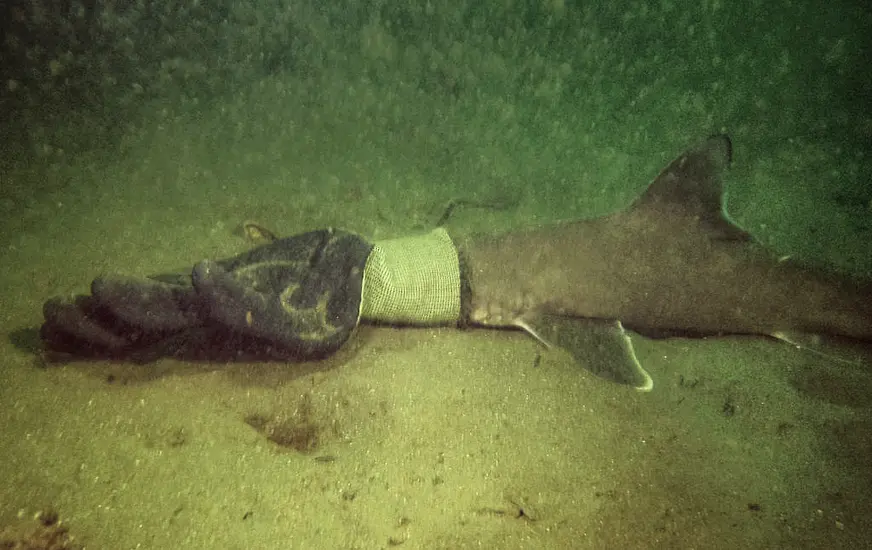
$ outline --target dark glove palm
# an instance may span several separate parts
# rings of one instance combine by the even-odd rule
[[[357,235],[328,229],[279,240],[228,260],[220,261],[203,261],[196,265],[192,275],[193,285],[201,299],[210,322],[280,346],[296,357],[308,358],[324,356],[334,352],[347,340],[359,319],[364,267],[372,246]]]
[[[160,276],[148,281],[121,277],[98,278],[93,282],[91,295],[68,300],[52,299],[44,307],[45,322],[40,332],[48,350],[62,353],[66,357],[113,357],[147,361],[165,355],[211,359],[225,359],[237,357],[306,359],[322,357],[334,352],[347,340],[358,322],[364,266],[372,246],[357,235],[328,228],[278,240],[230,259],[199,262],[190,277]]]

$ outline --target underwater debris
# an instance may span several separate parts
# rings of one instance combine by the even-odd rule
[[[0,547],[4,550],[83,550],[84,546],[76,542],[75,537],[71,535],[68,528],[61,523],[58,512],[51,508],[47,508],[34,515],[33,519],[37,521],[23,521],[13,524],[0,527]]]

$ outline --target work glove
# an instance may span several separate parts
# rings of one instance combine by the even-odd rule
[[[92,282],[90,295],[51,299],[44,304],[44,323],[40,332],[50,359],[109,358],[146,362],[168,356],[186,359],[219,360],[252,359],[304,360],[322,358],[335,352],[346,342],[359,322],[364,269],[373,246],[358,235],[331,228],[276,240],[229,259],[199,262],[188,275],[161,275],[144,279],[119,276],[99,277]]]

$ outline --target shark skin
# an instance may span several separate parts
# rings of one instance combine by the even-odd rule
[[[622,351],[629,366],[605,367],[597,374],[647,390],[652,388],[651,379],[637,361],[624,327],[645,335],[714,335],[743,334],[771,336],[791,341],[785,334],[804,333],[829,335],[872,342],[872,285],[777,257],[728,219],[723,203],[722,175],[731,163],[731,143],[727,135],[715,135],[672,161],[628,208],[599,218],[534,227],[502,235],[456,238],[469,282],[468,322],[487,327],[521,327],[548,345],[559,339],[573,319],[601,320],[613,328],[615,350]]]

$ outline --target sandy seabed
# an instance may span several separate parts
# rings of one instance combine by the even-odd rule
[[[559,350],[546,350],[522,332],[425,328],[362,327],[341,354],[322,363],[210,364],[164,360],[148,365],[94,362],[50,365],[33,352],[42,303],[50,295],[85,291],[91,278],[104,271],[143,275],[192,265],[201,258],[229,256],[248,246],[231,229],[250,218],[285,234],[336,224],[378,238],[428,229],[448,199],[465,194],[465,181],[478,181],[477,194],[503,193],[506,185],[521,185],[516,210],[460,214],[456,222],[469,229],[506,229],[531,220],[603,211],[625,203],[681,148],[657,147],[659,155],[625,164],[646,168],[632,178],[612,167],[596,188],[597,167],[636,156],[607,147],[579,152],[595,161],[579,183],[578,195],[592,198],[554,214],[548,185],[511,180],[512,164],[530,159],[493,155],[492,181],[461,173],[457,165],[428,171],[442,129],[421,125],[413,138],[387,132],[348,115],[340,128],[303,109],[276,114],[293,85],[267,81],[246,97],[192,119],[165,120],[138,131],[115,157],[51,158],[37,172],[48,181],[39,195],[28,196],[26,172],[7,176],[0,291],[5,338],[0,345],[0,469],[0,517],[8,533],[64,528],[55,548],[446,548],[861,548],[872,535],[872,479],[866,462],[872,450],[872,374],[861,368],[842,366],[779,342],[753,338],[651,340],[634,337],[639,357],[655,379],[655,391],[645,394],[599,380]],[[233,129],[223,118],[247,106],[251,126]],[[820,224],[841,223],[816,204]],[[766,211],[751,211],[746,200],[745,218],[766,218]],[[869,244],[840,244],[860,255]],[[353,93],[339,91],[322,82],[319,93]],[[783,187],[755,191],[777,197]],[[792,208],[771,200],[774,211]],[[486,146],[467,153],[475,159]]]

